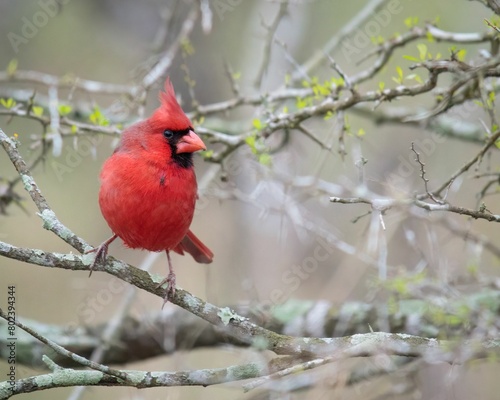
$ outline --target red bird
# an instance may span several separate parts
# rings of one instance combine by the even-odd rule
[[[99,204],[103,215],[114,235],[95,249],[96,257],[94,263],[105,260],[109,244],[119,236],[127,247],[143,249],[151,251],[166,251],[169,268],[168,277],[161,282],[160,286],[167,282],[169,286],[165,300],[174,295],[176,279],[169,253],[172,250],[180,254],[188,251],[198,263],[212,263],[213,254],[189,229],[193,217],[197,195],[197,185],[192,157],[193,153],[206,148],[203,142],[194,131],[191,122],[177,102],[172,84],[167,77],[164,92],[160,92],[159,97],[161,104],[150,117],[129,127],[123,132],[120,143],[112,155],[104,164],[100,176],[101,184],[99,196]]]

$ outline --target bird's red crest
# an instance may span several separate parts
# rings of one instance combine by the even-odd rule
[[[177,101],[173,86],[168,76],[164,85],[164,91],[160,91],[159,95],[159,99],[161,103],[160,107],[156,109],[152,116],[150,121],[154,124],[155,127],[174,130],[183,130],[192,126],[190,119],[186,115]]]

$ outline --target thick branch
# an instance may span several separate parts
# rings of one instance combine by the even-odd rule
[[[257,377],[270,373],[267,365],[250,364],[231,366],[226,368],[203,369],[199,370],[170,372],[160,371],[145,371],[125,370],[121,371],[127,374],[129,380],[125,381],[113,376],[105,374],[99,371],[66,369],[60,368],[49,374],[34,376],[16,381],[12,390],[9,382],[0,382],[0,400],[7,399],[16,394],[37,392],[43,390],[65,387],[86,386],[105,386],[134,387],[140,389],[158,387],[187,386],[207,386]]]
[[[258,305],[254,307],[234,307],[237,314],[248,318],[255,323],[280,334],[287,332],[295,336],[314,337],[335,337],[370,332],[370,327],[376,331],[388,326],[391,333],[404,333],[431,338],[441,334],[449,338],[470,333],[484,321],[495,320],[500,308],[500,293],[494,289],[457,299],[436,299],[436,303],[447,303],[446,309],[433,307],[430,299],[405,299],[394,303],[397,311],[387,317],[387,305],[352,302],[339,305],[322,301],[317,302],[293,300],[272,309],[264,309]],[[168,312],[157,311],[139,318],[127,317],[118,337],[108,343],[107,352],[101,362],[105,364],[122,364],[164,355],[187,349],[203,347],[215,347],[228,344],[241,345],[245,344],[228,336],[226,330],[212,325],[182,309],[176,307]],[[37,332],[57,343],[64,343],[66,348],[87,358],[102,344],[102,339],[107,323],[86,327],[82,329],[68,329],[67,325],[53,325],[24,319],[25,325],[36,326]],[[38,358],[38,354],[48,354],[56,363],[65,367],[74,367],[78,365],[70,360],[51,353],[50,349],[26,335],[18,334],[17,351],[17,362],[32,367],[44,367]],[[460,323],[458,315],[463,315],[465,310],[469,310],[469,316]],[[0,349],[6,349],[6,342],[0,337]],[[0,331],[7,328],[5,321],[0,320]],[[457,322],[452,326],[445,322],[453,317]],[[0,352],[0,357],[7,359],[9,354]],[[312,320],[316,321],[313,328],[307,322]]]

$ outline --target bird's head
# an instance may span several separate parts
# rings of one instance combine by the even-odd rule
[[[154,149],[158,151],[167,152],[166,157],[185,169],[193,165],[192,158],[192,153],[201,150],[205,150],[206,146],[196,133],[195,133],[190,120],[177,102],[173,86],[168,77],[164,86],[164,91],[159,92],[160,107],[156,109],[152,115],[148,120],[150,131],[147,135],[147,143],[150,150]]]

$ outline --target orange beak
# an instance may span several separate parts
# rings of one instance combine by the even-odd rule
[[[187,134],[182,137],[177,144],[177,153],[191,153],[195,152],[199,150],[206,150],[206,146],[200,138],[194,131],[190,130]]]

